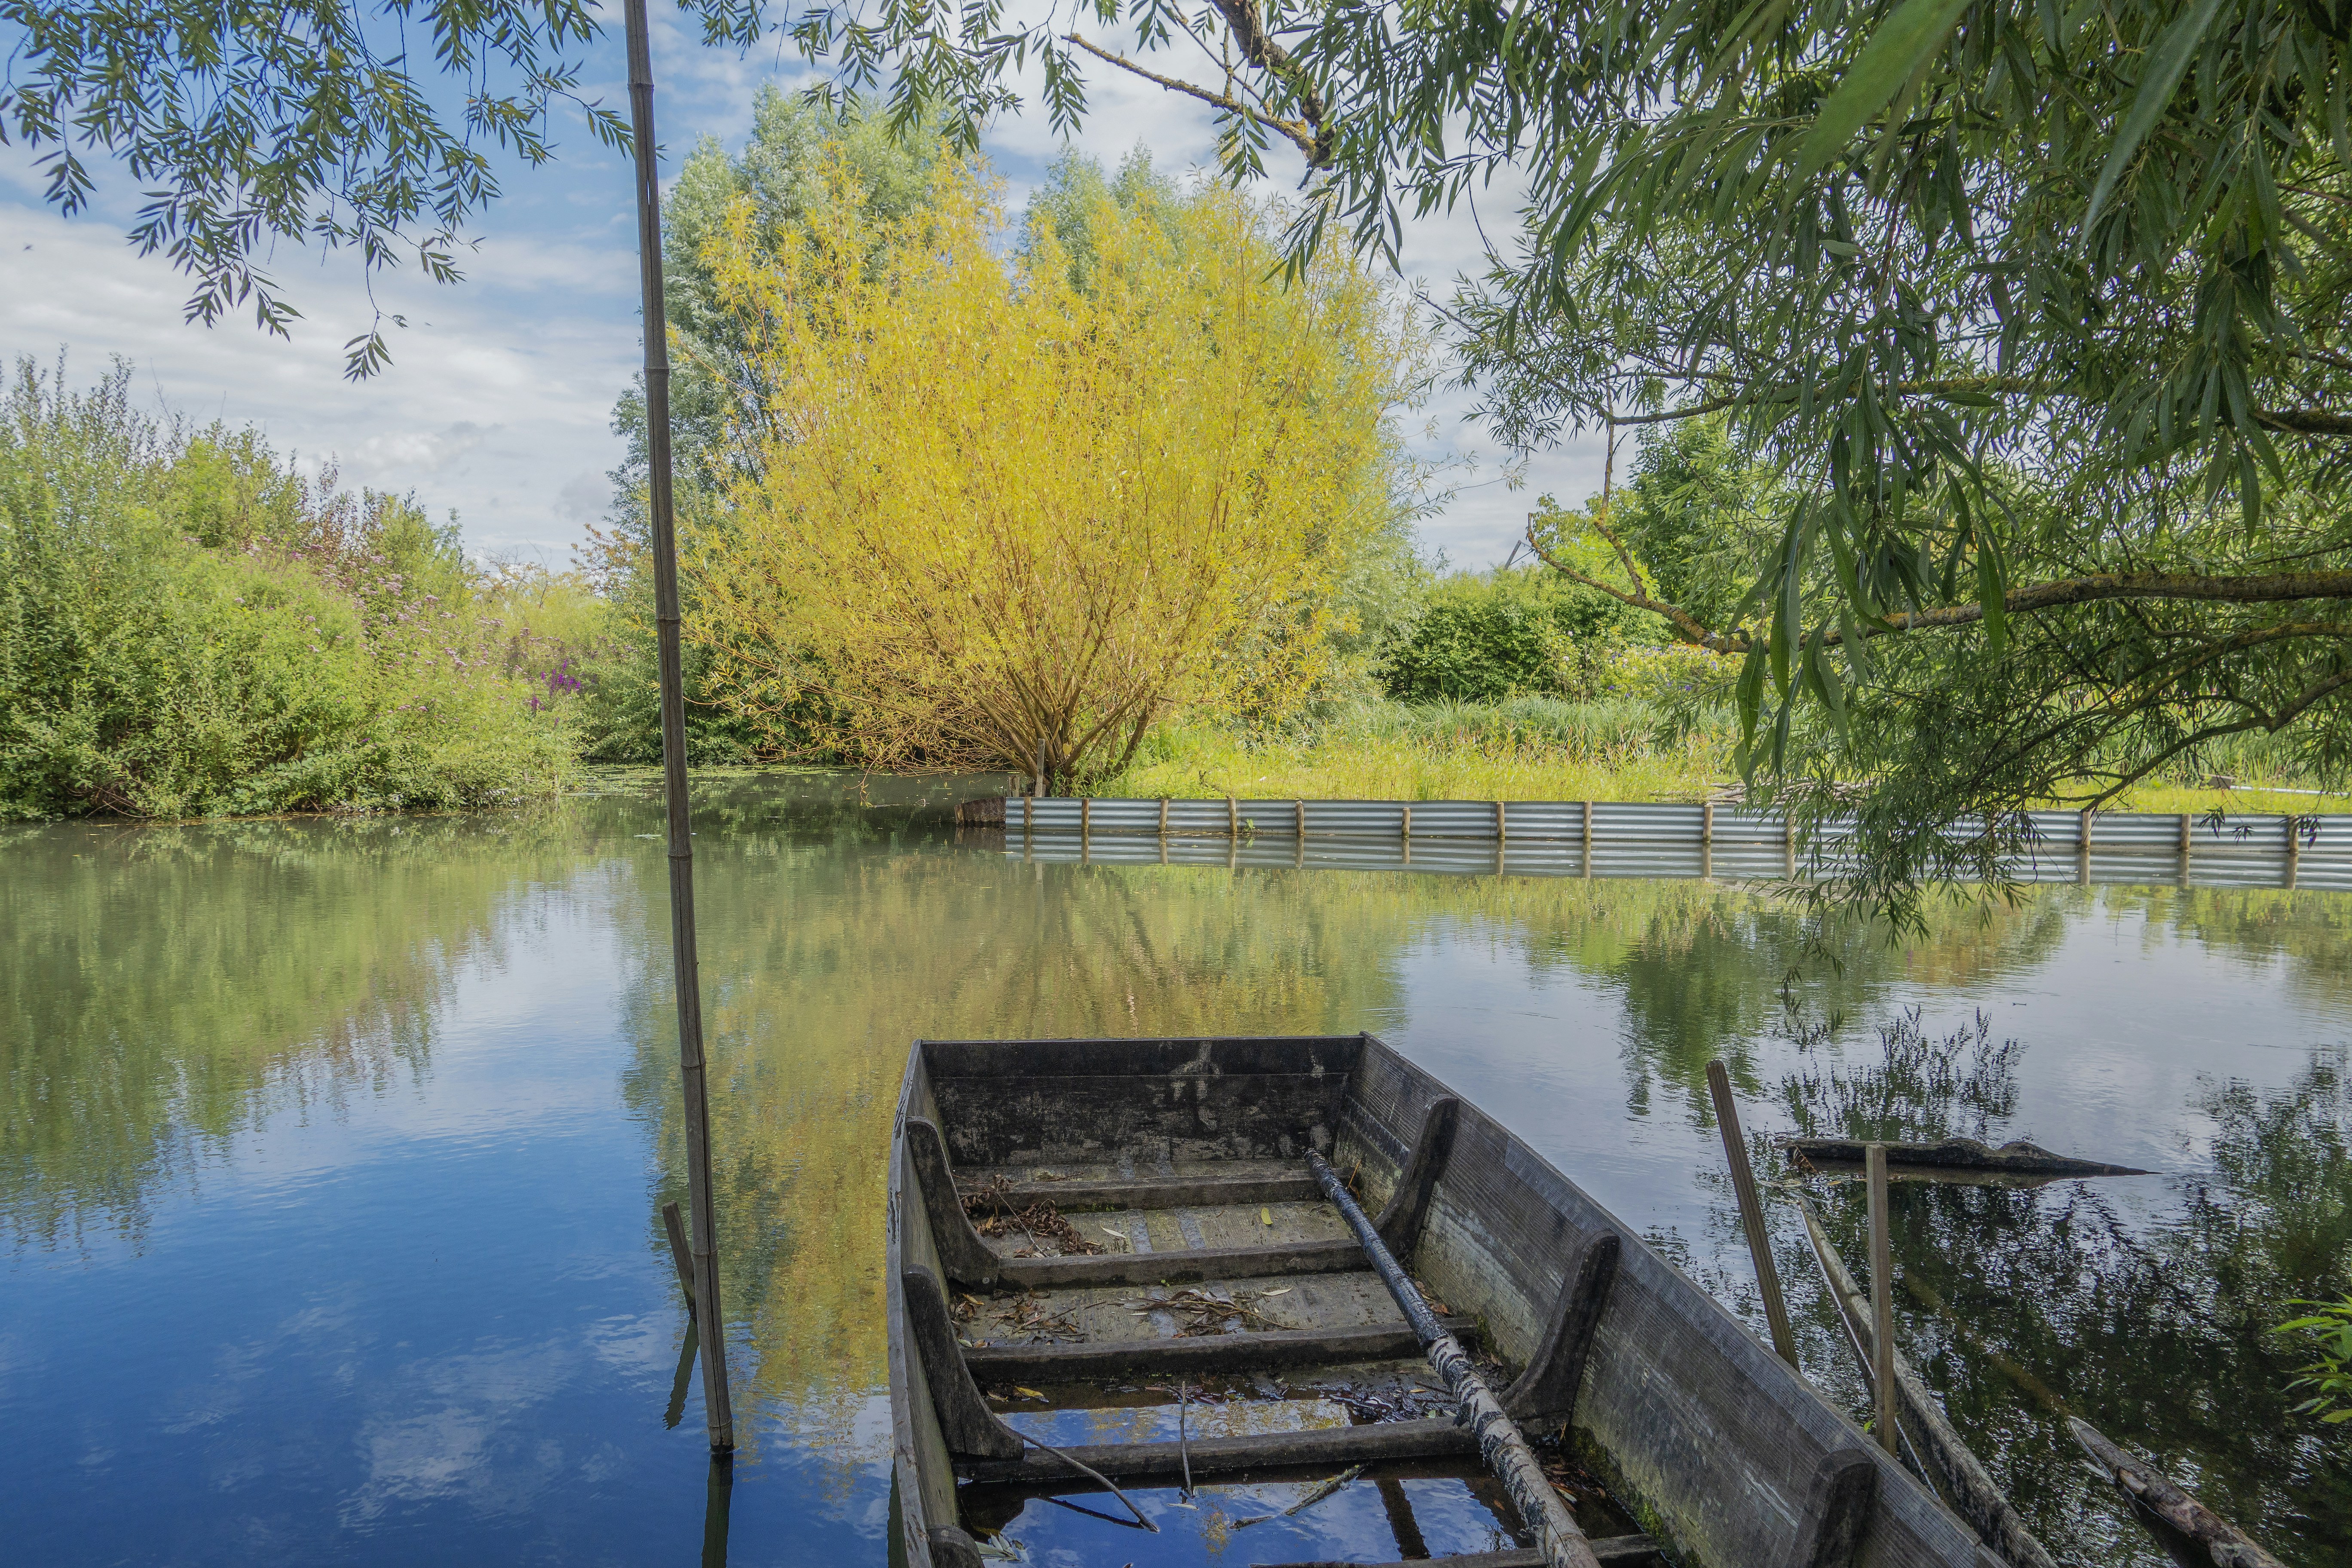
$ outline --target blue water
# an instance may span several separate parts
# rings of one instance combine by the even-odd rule
[[[731,1365],[744,1446],[725,1489],[711,1486],[697,1372],[677,1398],[686,1321],[656,1214],[681,1188],[657,803],[626,790],[514,818],[15,829],[0,842],[0,1560],[35,1563],[884,1563],[888,1502],[877,1260],[883,1138],[907,1042],[915,1036],[1371,1029],[1488,1109],[1744,1313],[1755,1309],[1699,1073],[1712,1054],[1732,1060],[1754,1131],[1790,1126],[1801,1076],[1877,1062],[1879,1026],[1916,1005],[1929,1036],[1988,1014],[1994,1037],[2019,1040],[1991,1132],[2158,1172],[2132,1183],[2065,1184],[1992,1214],[1948,1193],[1917,1212],[1914,1267],[1968,1266],[1989,1226],[2033,1229],[2066,1202],[2103,1204],[2125,1246],[2192,1275],[2214,1212],[2325,1238],[2352,1198],[2341,1168],[2294,1190],[2231,1164],[2249,1114],[2294,1104],[2298,1137],[2341,1142],[2352,1123],[2339,1083],[2352,1025],[2352,907],[2338,894],[2053,889],[2018,910],[1953,910],[1923,942],[1851,934],[1827,963],[1760,898],[1722,886],[1195,868],[1024,866],[942,823],[955,784],[796,777],[713,782],[698,840]],[[2140,1435],[2299,1566],[2345,1561],[2352,1509],[2341,1446],[2286,1429],[2278,1373],[2242,1330],[2287,1286],[2233,1265],[2191,1285],[2203,1311],[2147,1370],[2083,1353],[2081,1323],[2028,1302],[1980,1326],[2126,1441]],[[2015,1440],[2032,1518],[2061,1552],[2157,1562],[2098,1486],[2048,1464],[2048,1421],[2006,1384],[1984,1384],[1931,1314],[1906,1305],[1906,1339],[1970,1429]],[[1395,1550],[1368,1482],[1213,1560]],[[1008,1532],[1036,1563],[1123,1562],[1128,1532],[1037,1503]],[[1483,1545],[1484,1512],[1456,1482],[1408,1482],[1433,1551]],[[1816,1297],[1792,1281],[1820,1381],[1852,1398]],[[2151,1411],[2183,1396],[2221,1412],[2186,1435]],[[2118,1251],[2063,1268],[2140,1268]]]

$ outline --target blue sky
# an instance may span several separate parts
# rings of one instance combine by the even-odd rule
[[[134,195],[123,184],[69,221],[43,205],[35,167],[21,147],[0,148],[0,348],[47,361],[68,350],[72,379],[87,383],[116,354],[135,363],[137,389],[147,403],[197,418],[256,424],[311,467],[335,460],[346,483],[413,492],[438,517],[454,508],[473,552],[566,564],[586,524],[602,516],[621,445],[607,425],[613,401],[639,362],[635,237],[628,172],[619,156],[597,145],[576,119],[558,122],[559,161],[538,170],[501,168],[505,194],[479,220],[464,284],[440,288],[402,273],[375,279],[375,300],[411,323],[391,334],[394,365],[366,384],[342,381],[341,345],[370,322],[367,289],[352,256],[281,249],[274,268],[305,317],[289,342],[262,334],[242,315],[208,329],[181,321],[188,281],[160,258],[138,258],[121,237]],[[1465,567],[1490,565],[1507,554],[1537,493],[1579,500],[1600,485],[1600,441],[1591,437],[1533,459],[1525,489],[1504,485],[1496,443],[1466,416],[1469,395],[1444,390],[1415,420],[1432,427],[1417,444],[1426,457],[1467,459],[1450,473],[1456,497],[1422,528],[1424,548]],[[777,46],[749,58],[702,48],[671,9],[656,6],[655,24],[657,133],[675,161],[704,133],[740,147],[760,83],[805,84],[805,67]],[[1092,73],[1094,107],[1081,145],[1109,164],[1139,141],[1162,168],[1181,173],[1213,162],[1213,133],[1206,108],[1103,68]],[[1034,110],[992,126],[985,146],[1016,211],[1064,143]],[[1478,255],[1476,228],[1467,210],[1410,229],[1403,273],[1439,290]],[[626,110],[617,26],[588,60],[586,95]],[[1511,205],[1499,191],[1479,211],[1492,233]],[[1278,179],[1296,175],[1276,149],[1267,162]]]

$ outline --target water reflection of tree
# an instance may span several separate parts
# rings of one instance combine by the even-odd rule
[[[593,802],[491,816],[249,822],[175,827],[80,823],[9,831],[0,841],[8,873],[0,879],[0,1215],[18,1244],[50,1245],[96,1226],[139,1232],[155,1186],[182,1179],[202,1153],[279,1108],[331,1107],[424,1071],[447,989],[463,967],[499,962],[517,891],[562,879],[599,830]]]
[[[2295,1299],[2352,1284],[2352,1131],[2341,1052],[2319,1054],[2287,1090],[2263,1095],[2238,1082],[2210,1086],[2200,1106],[2215,1125],[2210,1169],[2184,1182],[2179,1218],[2158,1226],[2129,1218],[2132,1188],[2077,1181],[2034,1189],[1898,1182],[1891,1196],[1906,1349],[2021,1509],[2055,1547],[2097,1562],[2163,1562],[2081,1463],[2054,1411],[2059,1403],[2083,1413],[2117,1440],[2138,1447],[2294,1563],[2340,1563],[2352,1532],[2352,1458],[2289,1412],[2294,1351],[2266,1332]],[[1914,1025],[1889,1034],[1882,1065],[1849,1074],[1791,1075],[1782,1092],[1801,1122],[1887,1136],[1999,1131],[2014,1101],[2004,1082],[2015,1056],[1972,1029],[1956,1040],[1920,1041]],[[1864,1257],[1866,1221],[1860,1184],[1847,1182],[1825,1194],[1830,1226],[1851,1259]],[[1792,1251],[1806,1294],[1818,1295],[1810,1266]]]
[[[1656,1079],[1675,1084],[1704,1115],[1706,1062],[1721,1056],[1744,1091],[1762,1089],[1754,1067],[1754,1046],[1780,1026],[1790,999],[1818,1017],[1866,1014],[1898,986],[1961,986],[2038,963],[2059,945],[2076,904],[2069,892],[2031,896],[2015,905],[1962,898],[1937,911],[1928,933],[1896,945],[1880,925],[1853,924],[1821,931],[1795,910],[1761,894],[1710,889],[1714,897],[1656,912],[1606,971],[1623,986],[1629,1090],[1643,1100]]]

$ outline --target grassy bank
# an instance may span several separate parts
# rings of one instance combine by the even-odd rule
[[[1728,720],[1678,737],[1664,735],[1662,710],[1633,699],[1583,702],[1529,696],[1496,704],[1367,702],[1349,707],[1311,730],[1256,740],[1218,727],[1175,725],[1155,733],[1126,773],[1097,787],[1101,795],[1123,796],[1408,799],[1698,799],[1730,775],[1732,732]]]
[[[1677,733],[1657,704],[1631,698],[1586,702],[1529,696],[1496,704],[1368,702],[1348,707],[1310,730],[1258,739],[1217,726],[1173,724],[1154,734],[1127,773],[1089,789],[1101,797],[1696,801],[1736,779],[1733,722],[1727,713]],[[2352,813],[2352,796],[2297,790],[2293,780],[2248,779],[2228,791],[2180,781],[2137,787],[2108,809],[2139,812],[2207,814]]]

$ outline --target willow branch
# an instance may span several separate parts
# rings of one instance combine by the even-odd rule
[[[1230,94],[1219,93],[1178,78],[1159,74],[1124,57],[1105,49],[1076,33],[1066,35],[1066,41],[1105,61],[1171,91],[1188,96],[1234,115],[1270,126],[1294,143],[1313,167],[1324,167],[1329,161],[1328,135],[1318,124],[1321,110],[1319,100],[1313,100],[1315,117],[1307,121],[1286,120],[1253,107]]]

